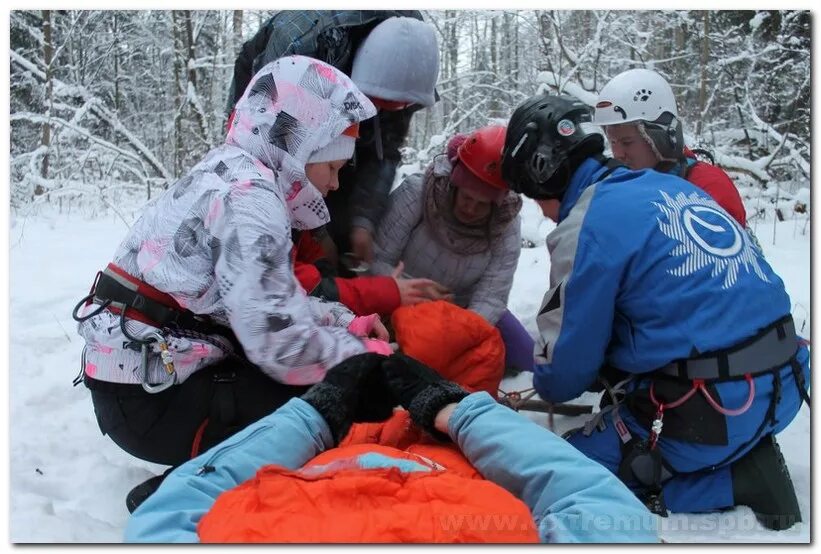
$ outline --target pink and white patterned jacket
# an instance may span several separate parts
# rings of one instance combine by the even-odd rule
[[[210,151],[200,163],[144,209],[115,254],[114,263],[133,276],[171,295],[180,305],[232,329],[250,361],[275,380],[289,384],[312,384],[322,379],[327,369],[348,357],[366,351],[363,341],[346,330],[354,315],[344,306],[308,296],[293,277],[291,229],[312,229],[330,221],[321,193],[307,179],[303,168],[310,154],[329,143],[351,125],[376,115],[374,106],[343,73],[325,63],[302,56],[290,56],[271,62],[257,73],[236,107],[235,117],[224,144]],[[94,379],[119,383],[141,383],[140,353],[124,346],[129,342],[119,328],[119,317],[106,311],[78,325],[79,334],[86,340],[83,363],[86,374]],[[209,340],[167,335],[179,381],[227,356],[229,344],[215,335]],[[149,382],[158,383],[167,379],[155,349],[149,357]],[[146,336],[156,328],[128,319],[128,331],[136,337]]]

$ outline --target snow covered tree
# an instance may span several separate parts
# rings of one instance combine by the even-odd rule
[[[566,92],[592,104],[602,86],[617,73],[635,67],[653,68],[667,78],[676,93],[688,144],[710,150],[751,198],[775,189],[788,196],[808,184],[810,167],[810,12],[804,11],[578,10],[450,10],[422,12],[438,31],[440,44],[439,103],[414,115],[405,160],[420,167],[441,151],[447,136],[506,119],[518,103],[538,90]],[[12,206],[17,207],[63,199],[109,207],[127,197],[139,203],[161,190],[224,139],[226,96],[238,47],[273,13],[261,11],[46,11],[11,11],[11,148]]]

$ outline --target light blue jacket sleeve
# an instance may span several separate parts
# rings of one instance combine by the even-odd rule
[[[525,503],[530,509],[542,542],[554,543],[603,542],[659,542],[657,516],[653,515],[619,479],[602,466],[585,456],[563,439],[492,399],[486,392],[472,394],[461,401],[448,422],[449,434],[467,458],[484,477],[503,487]]]
[[[264,465],[277,464],[294,470],[333,445],[329,429],[320,414],[309,404],[295,397],[274,412],[171,472],[156,492],[149,497],[132,515],[126,525],[125,542],[199,542],[196,527],[200,520],[221,493],[251,478]]]

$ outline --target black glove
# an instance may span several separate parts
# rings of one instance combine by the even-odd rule
[[[449,440],[448,436],[435,429],[434,424],[437,413],[448,404],[458,402],[470,394],[458,385],[441,377],[436,371],[422,363],[404,354],[398,353],[383,360],[382,367],[389,388],[400,404],[408,410],[414,422],[439,440]]]
[[[364,353],[347,359],[328,370],[323,381],[312,386],[301,398],[310,404],[320,413],[327,423],[336,445],[346,436],[353,422],[364,421],[382,421],[391,416],[394,407],[399,403],[388,388],[380,367],[386,356],[373,353]]]

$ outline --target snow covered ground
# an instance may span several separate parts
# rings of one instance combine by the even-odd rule
[[[135,485],[164,468],[132,458],[99,433],[87,388],[70,384],[80,368],[79,357],[82,344],[69,313],[89,288],[95,272],[106,265],[126,231],[125,222],[113,216],[90,220],[76,213],[66,216],[39,214],[35,217],[12,217],[10,232],[10,369],[9,373],[10,429],[10,538],[12,542],[120,542],[128,515],[124,502],[125,494]],[[797,490],[805,523],[779,534],[763,529],[746,506],[722,514],[673,516],[662,521],[662,537],[669,542],[808,542],[810,538],[810,415],[806,406],[779,439]],[[810,337],[810,235],[802,233],[803,221],[789,221],[777,224],[773,246],[773,223],[762,223],[756,230],[769,261],[783,278],[793,301],[796,324],[804,336]],[[534,318],[546,288],[549,264],[543,238],[554,226],[543,219],[534,203],[525,202],[523,235],[537,245],[522,252],[509,304],[512,311],[535,333]],[[529,373],[503,383],[505,391],[528,388]],[[557,433],[580,424],[581,418],[556,417]],[[535,420],[545,424],[546,415],[529,414]],[[595,394],[581,400],[596,401]]]

